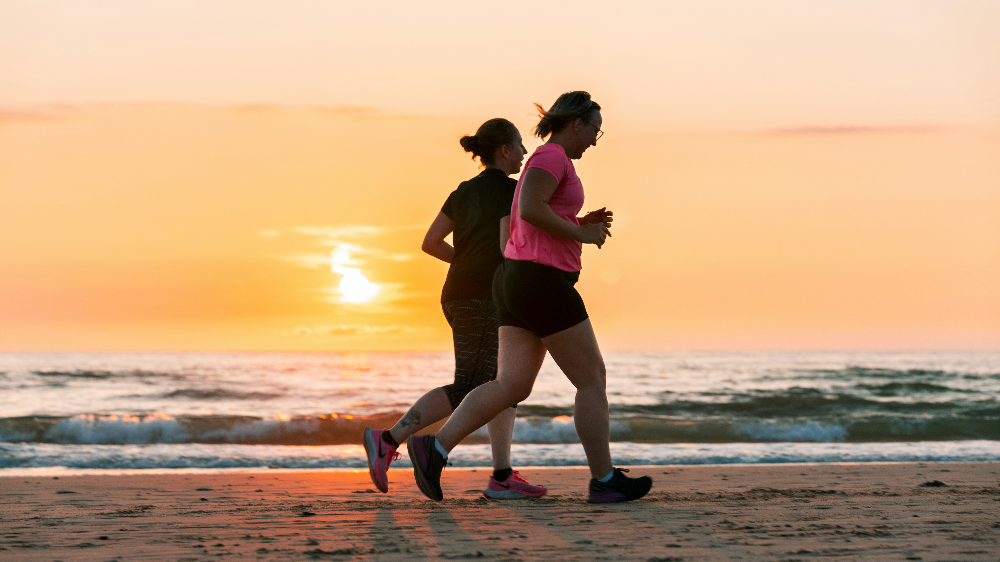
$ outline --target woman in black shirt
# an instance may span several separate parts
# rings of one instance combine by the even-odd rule
[[[497,377],[498,321],[492,297],[492,283],[495,270],[503,260],[503,250],[510,236],[510,215],[516,181],[508,176],[519,172],[526,152],[519,132],[511,122],[498,118],[485,122],[474,136],[465,136],[459,141],[464,149],[479,158],[485,169],[477,176],[461,184],[450,195],[428,230],[422,245],[422,251],[451,264],[440,298],[445,316],[453,330],[456,366],[455,380],[452,384],[433,389],[420,398],[391,430],[365,430],[364,439],[372,481],[383,494],[388,490],[387,468],[393,459],[398,458],[397,447],[411,435],[451,414],[471,390]],[[488,424],[495,470],[483,495],[494,498],[538,497],[546,493],[545,487],[530,485],[511,468],[510,449],[516,409],[508,408]],[[453,232],[454,247],[444,240]]]

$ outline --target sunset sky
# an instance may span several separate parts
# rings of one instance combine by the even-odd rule
[[[604,349],[1000,349],[1000,3],[955,1],[461,2],[401,3],[269,2],[0,1],[0,351],[141,350],[447,350],[452,340],[438,301],[447,265],[419,252],[422,236],[452,189],[479,171],[457,142],[489,117],[507,117],[519,127],[530,151],[542,142],[530,136],[534,101],[547,106],[563,91],[587,89],[603,107],[605,137],[576,165],[587,192],[585,211],[605,206],[615,212],[614,236],[604,248],[585,247],[580,288]],[[341,280],[367,278],[354,297],[342,291]]]

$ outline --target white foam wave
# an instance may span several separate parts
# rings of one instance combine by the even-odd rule
[[[30,443],[1,443],[0,448],[0,476],[17,474],[24,470],[57,467],[83,470],[188,469],[211,470],[240,469],[313,469],[350,468],[364,470],[367,465],[363,449],[360,445],[315,446],[168,444],[156,445],[61,445]],[[897,443],[736,443],[714,444],[665,444],[611,443],[612,456],[617,466],[668,465],[871,462],[1000,461],[1000,441],[973,441]],[[586,457],[580,444],[521,444],[511,447],[514,467],[539,466],[586,466]],[[487,467],[492,465],[489,445],[463,445],[453,450],[448,463],[462,467]],[[402,458],[392,464],[393,468],[409,468],[410,464],[404,450]]]
[[[291,420],[277,419],[262,419],[228,429],[220,429],[207,432],[199,437],[204,440],[222,440],[235,443],[244,442],[254,443],[269,440],[280,439],[283,435],[300,433],[315,434],[319,429],[319,421],[314,419]]]
[[[156,413],[146,416],[101,416],[86,414],[60,420],[46,431],[46,438],[60,443],[105,444],[111,443],[120,444],[182,443],[190,439],[190,435],[185,431],[177,420],[163,413]]]
[[[754,440],[782,442],[786,441],[809,442],[844,442],[848,436],[848,429],[839,425],[819,422],[813,420],[802,422],[792,422],[768,420],[736,423],[733,428],[735,435],[744,435]]]
[[[576,443],[580,442],[575,426],[574,418],[569,416],[559,416],[552,418],[533,417],[529,418],[516,418],[513,436],[513,443]],[[627,422],[616,420],[611,420],[610,425],[612,439],[618,438],[625,435],[628,430]],[[489,438],[487,426],[483,426],[471,435],[479,437]]]

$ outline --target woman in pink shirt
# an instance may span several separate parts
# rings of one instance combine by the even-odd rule
[[[576,427],[592,473],[589,491],[590,502],[629,501],[643,497],[652,486],[650,477],[630,478],[612,464],[609,443],[610,434],[605,365],[584,303],[574,286],[580,275],[582,243],[602,246],[610,235],[611,213],[602,208],[577,218],[584,201],[583,186],[572,164],[603,135],[601,108],[586,91],[563,93],[548,111],[538,106],[541,117],[534,134],[549,141],[537,149],[528,160],[515,192],[510,221],[511,237],[504,250],[505,259],[494,276],[493,297],[499,315],[499,378],[477,388],[467,396],[436,436],[411,436],[407,445],[419,488],[431,499],[442,500],[440,477],[449,452],[464,438],[505,409],[528,398],[547,351],[577,389],[574,412]]]

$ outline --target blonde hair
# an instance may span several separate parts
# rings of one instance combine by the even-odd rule
[[[585,91],[574,91],[562,94],[547,111],[539,104],[535,104],[540,116],[540,120],[533,132],[536,136],[543,139],[551,134],[562,130],[576,119],[588,117],[593,113],[601,110],[600,105],[591,99],[591,95]]]

